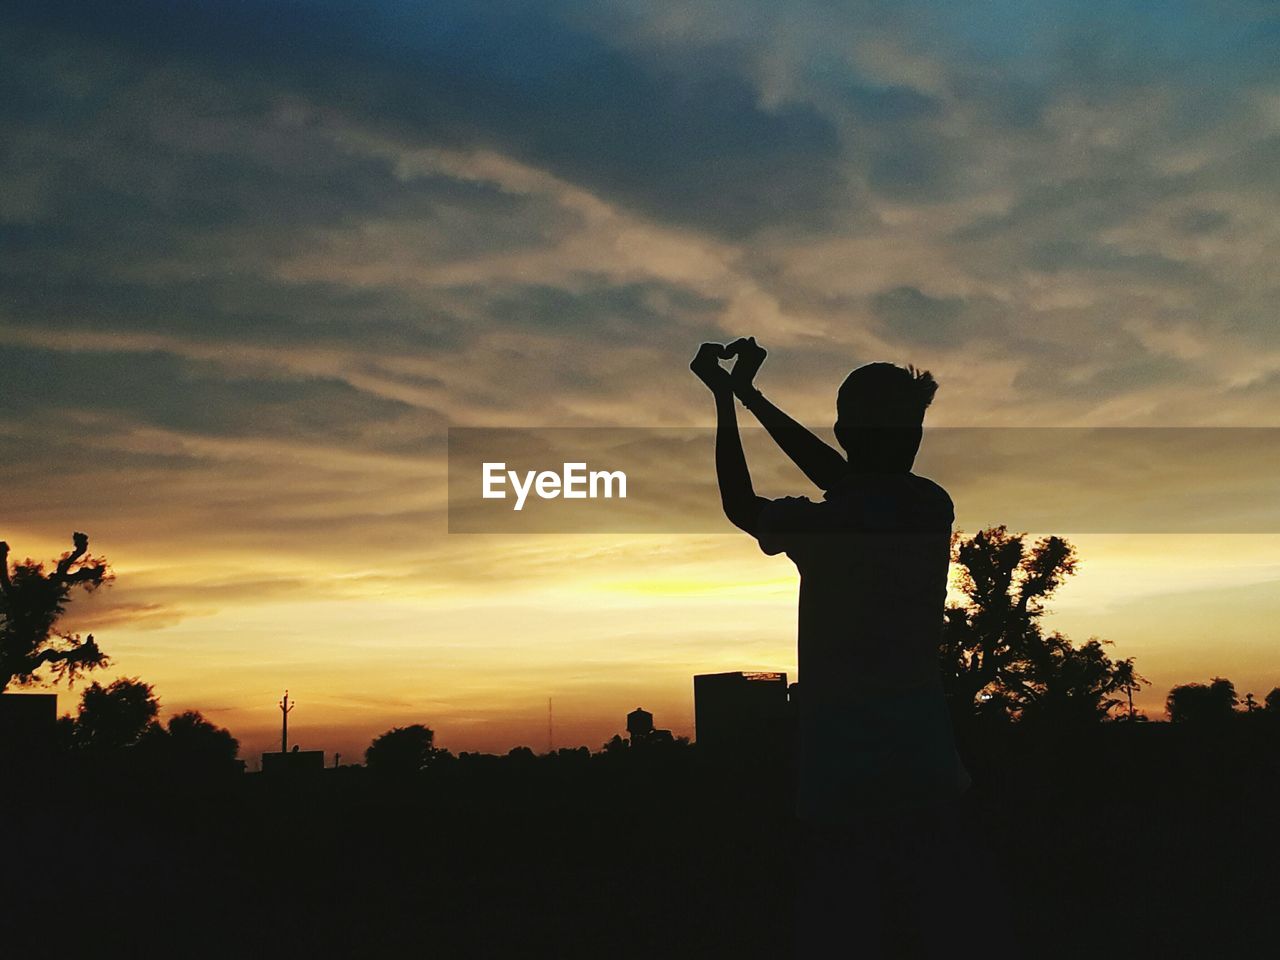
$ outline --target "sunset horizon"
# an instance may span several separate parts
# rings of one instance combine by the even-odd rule
[[[827,428],[843,374],[871,359],[930,367],[942,383],[928,426],[1276,426],[1277,356],[1261,264],[1280,236],[1261,159],[1279,123],[1273,71],[1223,45],[1266,41],[1261,22],[1203,19],[1195,32],[1146,17],[1142,58],[1113,45],[1139,41],[1127,14],[1079,13],[1057,34],[1015,17],[994,37],[902,15],[803,23],[787,47],[770,47],[767,13],[739,24],[691,11],[679,27],[601,6],[592,14],[526,10],[512,21],[451,5],[419,19],[390,5],[363,19],[297,7],[300,42],[284,53],[266,14],[144,6],[134,13],[9,14],[7,72],[42,108],[13,116],[4,215],[10,240],[0,332],[6,357],[3,533],[19,556],[55,557],[72,529],[85,530],[116,565],[117,585],[75,609],[77,629],[98,633],[119,674],[152,681],[168,706],[199,706],[240,732],[248,749],[265,744],[278,691],[290,685],[344,754],[386,722],[428,722],[459,749],[501,749],[531,735],[475,733],[561,698],[590,746],[637,696],[689,723],[689,676],[705,668],[763,665],[794,672],[793,572],[726,540],[723,554],[697,539],[530,542],[444,534],[446,427],[711,425],[687,363],[698,342],[754,335],[772,351],[761,381],[801,421]],[[1280,580],[1271,539],[1081,540],[1082,573],[1061,592],[1072,637],[1105,636],[1152,675],[1142,706],[1159,714],[1166,687],[1224,672],[1257,693],[1276,685],[1267,615],[1174,655],[1154,652],[1177,624],[1148,602],[1149,626],[1113,625],[1101,577],[1148,581],[1155,556],[1171,597],[1197,596],[1205,618],[1234,590]],[[677,583],[675,598],[655,596],[633,629],[591,622],[636,600],[628,578]],[[648,635],[639,622],[659,610],[677,617],[699,590],[709,595],[688,635]],[[766,603],[768,625],[735,623],[714,600],[741,583],[739,600]],[[518,642],[500,609],[523,596],[546,622]],[[565,84],[515,33],[548,41],[583,84]],[[311,69],[340,33],[355,50],[326,76]],[[179,39],[181,25],[240,42],[208,50]],[[564,673],[590,675],[596,693],[554,679]],[[645,97],[595,100],[600,84]],[[489,559],[511,554],[511,572],[497,573]],[[992,55],[1009,82],[988,82]],[[458,596],[484,597],[463,618]],[[589,569],[589,588],[561,569]]]
[[[1035,956],[1082,956],[1086,940],[1132,956],[1249,928],[1256,887],[1218,862],[1261,863],[1280,849],[1259,812],[1276,799],[1280,695],[1280,12],[1270,3],[893,0],[696,0],[676,5],[552,0],[67,2],[0,6],[0,542],[0,770],[21,784],[22,815],[66,833],[22,841],[20,864],[68,866],[92,832],[119,905],[159,898],[195,929],[225,923],[221,938],[326,952],[328,926],[350,956],[625,957],[789,955],[791,930],[879,929],[874,911],[962,912],[946,889],[1008,904]],[[1017,938],[958,918],[907,922],[910,936],[997,951]],[[696,675],[785,673],[783,685],[694,694]],[[1127,857],[1165,884],[1140,905],[1116,893]],[[266,875],[296,858],[303,880],[268,918]],[[936,884],[928,896],[889,892],[886,869]],[[84,930],[106,930],[127,908],[104,905]],[[699,739],[709,714],[734,735]]]

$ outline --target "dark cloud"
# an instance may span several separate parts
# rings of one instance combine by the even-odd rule
[[[606,277],[584,278],[581,286],[573,289],[539,284],[516,285],[506,284],[487,285],[462,291],[479,302],[478,312],[507,328],[545,333],[570,333],[576,337],[600,341],[619,346],[659,337],[679,336],[689,343],[712,338],[719,332],[713,321],[725,305],[723,299],[704,296],[690,290],[660,282],[614,283]]]
[[[936,298],[928,296],[915,287],[902,286],[877,294],[872,301],[872,312],[884,323],[889,334],[912,342],[939,343],[954,343],[959,335],[959,326],[965,303],[961,298]]]
[[[25,39],[49,47],[69,36],[108,42],[130,60],[130,76],[174,63],[200,71],[216,82],[257,85],[246,95],[287,94],[359,117],[363,123],[420,144],[496,148],[663,219],[739,236],[765,225],[827,223],[843,192],[838,139],[831,123],[805,104],[789,103],[765,109],[758,92],[732,61],[705,54],[677,65],[652,63],[565,23],[552,9],[524,3],[488,5],[447,2],[412,8],[385,3],[224,5],[145,3],[119,8],[76,4],[24,14]]]
[[[979,217],[955,232],[953,239],[963,242],[978,242],[1004,235],[1019,235],[1033,229],[1052,228],[1065,240],[1094,236],[1107,228],[1124,223],[1159,201],[1178,196],[1192,186],[1185,178],[1139,175],[1137,171],[1114,175],[1104,168],[1091,176],[1045,182],[1034,182],[1024,187],[1008,210],[999,214]]]
[[[280,348],[345,355],[353,377],[379,378],[395,395],[440,390],[491,411],[520,408],[525,388],[563,387],[565,396],[631,388],[613,367],[717,335],[726,316],[770,316],[753,285],[838,333],[838,312],[872,313],[875,333],[891,343],[948,350],[974,343],[1083,380],[1091,397],[1189,372],[1155,358],[1130,368],[1099,355],[1107,332],[1129,316],[1112,302],[1066,314],[1029,310],[1018,301],[1022,278],[1112,288],[1135,280],[1181,299],[1143,320],[1203,323],[1265,337],[1264,297],[1231,291],[1225,279],[1179,248],[1115,239],[1156,210],[1172,234],[1229,236],[1241,223],[1231,203],[1190,198],[1197,192],[1274,188],[1274,137],[1240,133],[1248,105],[1241,86],[1275,74],[1261,53],[1276,37],[1272,21],[1250,14],[1240,26],[1200,24],[1200,13],[1165,19],[1139,9],[1066,11],[1040,2],[1016,12],[990,5],[864,4],[838,14],[803,5],[785,15],[751,3],[696,6],[673,32],[645,11],[544,4],[152,3],[122,7],[83,3],[8,10],[2,75],[16,94],[0,104],[8,135],[0,148],[6,190],[0,214],[0,321],[39,341],[44,330],[147,335],[166,343]],[[644,276],[631,261],[612,274],[598,263],[539,273],[586,216],[551,194],[405,164],[406,153],[421,148],[488,148],[657,221],[734,239],[736,275],[715,294]],[[1006,206],[921,243],[952,273],[935,284],[926,265],[845,289],[823,277],[770,276],[770,243],[866,235],[887,228],[876,205],[923,225],[936,205],[996,189]],[[268,434],[322,428],[289,411],[312,391],[357,426],[331,435],[356,441],[370,421],[397,422],[411,413],[313,386],[268,389],[252,379],[227,416]],[[209,415],[168,411],[168,386],[113,397],[120,414],[195,432],[227,431]],[[544,364],[542,379],[454,382],[478,366],[468,350],[494,332],[527,339],[494,346],[517,368]],[[420,281],[415,271],[541,253],[532,266]],[[1217,130],[1246,141],[1194,168],[1158,152],[1211,144]],[[1059,369],[1054,324],[1075,329],[1078,355]],[[32,361],[83,376],[83,353]],[[1124,124],[1147,120],[1146,97],[1160,120],[1127,137]],[[1229,59],[1218,85],[1191,83]],[[173,369],[154,369],[156,385],[176,382]],[[886,42],[878,62],[862,45]]]
[[[1204,386],[1205,377],[1192,364],[1171,356],[1151,353],[1133,338],[1123,335],[1102,336],[1101,342],[1067,348],[1049,344],[1041,344],[1025,352],[1025,364],[1014,379],[1014,387],[1032,397],[1069,397],[1082,407],[1164,383],[1179,383],[1187,387]]]
[[[1029,245],[1027,261],[1032,268],[1047,272],[1070,270],[1119,271],[1146,277],[1172,281],[1197,280],[1208,283],[1209,276],[1190,263],[1151,252],[1128,252],[1113,245],[1085,239],[1064,239],[1045,239]]]
[[[18,273],[0,268],[5,285],[0,301],[7,321],[13,326],[67,331],[174,334],[189,342],[232,343],[270,347],[335,347],[351,351],[414,352],[457,347],[472,335],[465,318],[452,311],[448,302],[425,295],[415,296],[393,286],[354,287],[335,283],[274,280],[250,274],[163,280],[122,279],[69,270],[42,275],[33,270]]]
[[[336,130],[307,110],[283,117],[262,92],[246,92],[246,82],[231,77],[215,110],[200,99],[211,95],[186,74],[170,77],[168,85],[133,71],[107,77],[115,96],[106,96],[86,77],[94,108],[86,110],[76,90],[57,86],[65,77],[61,62],[23,52],[6,61],[5,74],[43,78],[40,112],[17,112],[0,153],[13,213],[0,219],[0,305],[9,324],[139,332],[163,331],[196,339],[420,349],[454,346],[462,336],[462,324],[443,304],[426,301],[392,284],[347,286],[334,282],[291,282],[278,276],[278,266],[293,255],[326,253],[332,232],[349,232],[372,220],[410,244],[415,257],[439,264],[541,246],[569,228],[576,218],[545,198],[514,194],[489,183],[435,175],[401,176],[392,158],[347,148]],[[164,87],[163,100],[145,101]]]
[[[880,322],[886,339],[914,346],[937,347],[955,347],[963,344],[994,343],[1016,335],[1006,306],[986,297],[934,297],[913,286],[901,286],[880,292],[871,299],[871,312]]]
[[[58,351],[9,346],[5,351],[3,386],[0,402],[6,420],[22,422],[76,412],[123,418],[126,422],[180,432],[218,437],[275,437],[293,442],[311,441],[338,445],[363,442],[368,426],[422,413],[409,405],[362,392],[343,380],[242,373],[219,364],[191,361],[161,352]]]
[[[1235,193],[1255,190],[1262,191],[1265,196],[1273,196],[1280,187],[1280,163],[1275,162],[1280,153],[1280,134],[1273,133],[1244,143],[1238,144],[1219,162],[1202,171],[1197,178],[1196,185],[1204,189],[1213,189]],[[1276,52],[1280,58],[1280,43]]]

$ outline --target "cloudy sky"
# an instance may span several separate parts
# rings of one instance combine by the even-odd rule
[[[930,367],[943,384],[929,422],[947,426],[1280,426],[1280,342],[1274,316],[1280,273],[1280,19],[1271,3],[819,2],[563,3],[5,3],[0,18],[0,533],[20,556],[55,556],[78,528],[116,565],[117,584],[77,607],[76,627],[95,631],[118,673],[154,682],[167,711],[195,707],[240,735],[248,755],[270,744],[284,686],[297,697],[296,740],[352,758],[389,725],[426,721],[453,750],[546,744],[546,698],[555,701],[557,742],[599,744],[639,702],[680,733],[691,732],[691,674],[720,668],[794,669],[794,571],[733,536],[471,536],[446,534],[446,430],[451,426],[692,426],[711,422],[705,393],[685,368],[697,342],[753,334],[772,351],[760,383],[798,418],[827,425],[838,380],[857,363],[883,358]],[[1280,535],[1078,535],[1082,571],[1061,593],[1052,622],[1075,638],[1107,637],[1155,683],[1143,701],[1156,710],[1171,683],[1224,674],[1260,696],[1279,682]]]

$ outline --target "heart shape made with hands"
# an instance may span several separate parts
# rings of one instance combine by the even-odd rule
[[[739,350],[730,345],[720,345],[717,356],[717,360],[720,367],[728,373],[732,373],[733,367],[736,365],[739,354]]]
[[[725,346],[722,352],[722,359],[730,359],[734,361],[732,367],[725,368],[732,374],[737,373],[738,377],[750,382],[754,377],[767,357],[767,351],[756,343],[754,337],[747,337],[738,339]]]
[[[740,338],[728,344],[721,345],[718,354],[718,360],[722,369],[729,373],[743,360],[744,354],[751,354],[754,361],[754,354],[759,354],[762,361],[766,352],[756,344],[753,338]],[[728,366],[725,361],[732,361]]]
[[[720,377],[727,383],[731,380],[750,382],[768,354],[751,338],[740,338],[726,345],[710,342],[703,343],[690,365],[692,370],[709,386],[716,390]],[[725,361],[732,361],[727,366]]]

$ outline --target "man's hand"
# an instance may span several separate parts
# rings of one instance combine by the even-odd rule
[[[702,343],[690,364],[690,368],[707,387],[717,395],[732,392],[733,386],[729,372],[720,365],[719,361],[728,355],[724,345],[712,342]]]
[[[736,361],[730,375],[733,391],[741,397],[742,391],[750,391],[753,386],[753,380],[767,356],[767,351],[756,343],[754,337],[736,339],[725,348],[725,356],[736,356]]]

